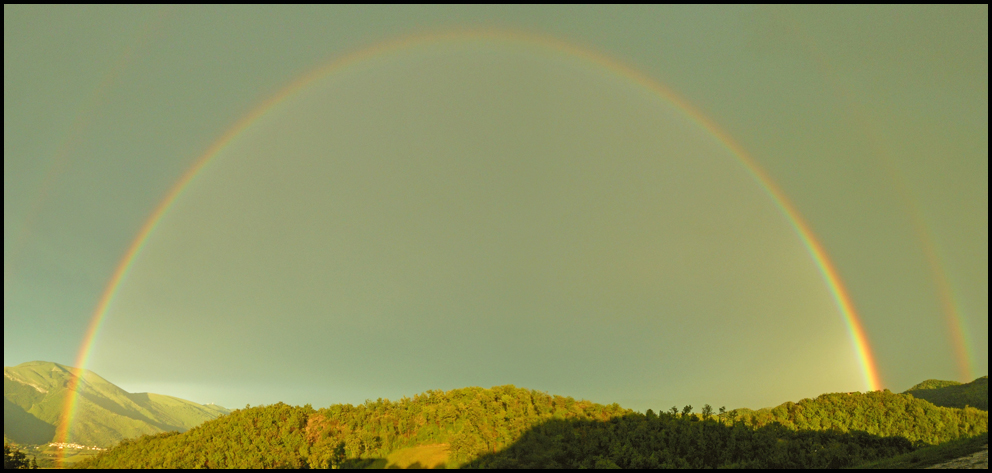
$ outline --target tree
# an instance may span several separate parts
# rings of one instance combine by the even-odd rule
[[[692,406],[690,405],[685,405],[682,411],[682,417],[684,418],[688,416],[692,411]]]
[[[706,403],[702,409],[702,414],[703,420],[707,420],[711,417],[713,413],[713,409],[711,405],[707,404]]]
[[[334,449],[330,459],[330,463],[332,468],[340,468],[346,457],[345,448],[344,442],[339,442]]]
[[[4,469],[24,469],[37,468],[37,466],[33,459],[29,461],[24,453],[6,443],[4,444]]]

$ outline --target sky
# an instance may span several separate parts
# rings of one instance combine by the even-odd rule
[[[280,402],[318,405],[410,396],[427,390],[508,384],[641,410],[687,404],[758,408],[829,392],[866,391],[866,366],[876,371],[880,386],[898,392],[928,378],[968,381],[988,373],[988,7],[354,7],[228,7],[4,6],[4,366],[42,359],[87,368],[131,392],[149,391],[232,407]],[[848,295],[854,316],[837,302]]]

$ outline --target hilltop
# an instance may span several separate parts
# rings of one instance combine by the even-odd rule
[[[67,442],[89,446],[108,447],[124,439],[169,431],[185,431],[204,422],[231,412],[219,406],[199,404],[170,396],[150,393],[129,393],[92,372],[49,362],[35,361],[4,369],[4,437],[20,444],[46,444],[52,441],[60,421],[70,382],[75,376],[81,376],[75,419]]]
[[[968,406],[988,411],[988,377],[984,376],[969,383],[963,384],[952,381],[928,380],[918,384],[905,392],[919,399],[924,399],[938,406],[962,408]]]

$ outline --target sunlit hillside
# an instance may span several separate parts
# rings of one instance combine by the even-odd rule
[[[66,442],[88,446],[108,447],[123,439],[167,431],[185,431],[201,423],[230,412],[220,406],[199,404],[169,396],[150,393],[129,393],[91,372],[48,362],[31,362],[12,367],[4,367],[4,434],[17,444],[46,444],[52,441],[62,416],[70,380],[82,373],[75,417]]]
[[[965,384],[952,381],[928,380],[918,384],[905,392],[919,399],[924,399],[939,406],[963,408],[969,406],[988,411],[988,377],[986,376]]]
[[[238,410],[182,434],[166,433],[126,442],[80,465],[93,468],[320,468],[334,467],[387,468],[393,467],[582,468],[618,467],[631,468],[687,467],[817,468],[854,466],[907,453],[927,446],[975,436],[988,431],[988,413],[977,409],[944,408],[907,395],[885,392],[829,394],[760,411],[727,411],[706,406],[640,414],[614,404],[609,406],[508,386],[473,388],[429,392],[395,402],[380,399],[356,406],[341,404],[318,410],[281,404]]]

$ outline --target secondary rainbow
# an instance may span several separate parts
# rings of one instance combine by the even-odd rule
[[[908,182],[890,152],[884,144],[884,140],[863,104],[839,78],[841,75],[816,45],[816,41],[808,35],[796,20],[778,9],[771,8],[764,10],[787,27],[783,29],[796,39],[796,43],[802,45],[806,53],[846,110],[868,142],[870,150],[889,177],[912,225],[915,234],[930,270],[931,278],[950,334],[951,342],[961,381],[965,382],[975,380],[973,348],[966,329],[966,322],[940,257],[940,250],[926,222],[925,216],[914,198]]]
[[[676,93],[639,71],[603,54],[548,36],[516,31],[496,30],[455,31],[411,36],[383,43],[346,55],[312,71],[284,88],[240,119],[202,154],[163,198],[143,225],[114,272],[98,303],[85,335],[75,363],[81,373],[70,382],[70,393],[63,407],[62,421],[56,435],[56,442],[66,441],[76,408],[78,382],[86,365],[96,336],[118,289],[127,274],[131,264],[162,217],[186,187],[228,144],[279,103],[296,94],[319,79],[374,57],[426,45],[460,41],[484,40],[533,45],[581,59],[616,73],[634,82],[675,106],[718,139],[749,171],[784,214],[806,247],[823,276],[843,317],[863,372],[865,387],[869,390],[880,390],[881,382],[863,325],[833,263],[829,259],[823,246],[815,237],[811,229],[779,187],[746,151],[712,121]]]

